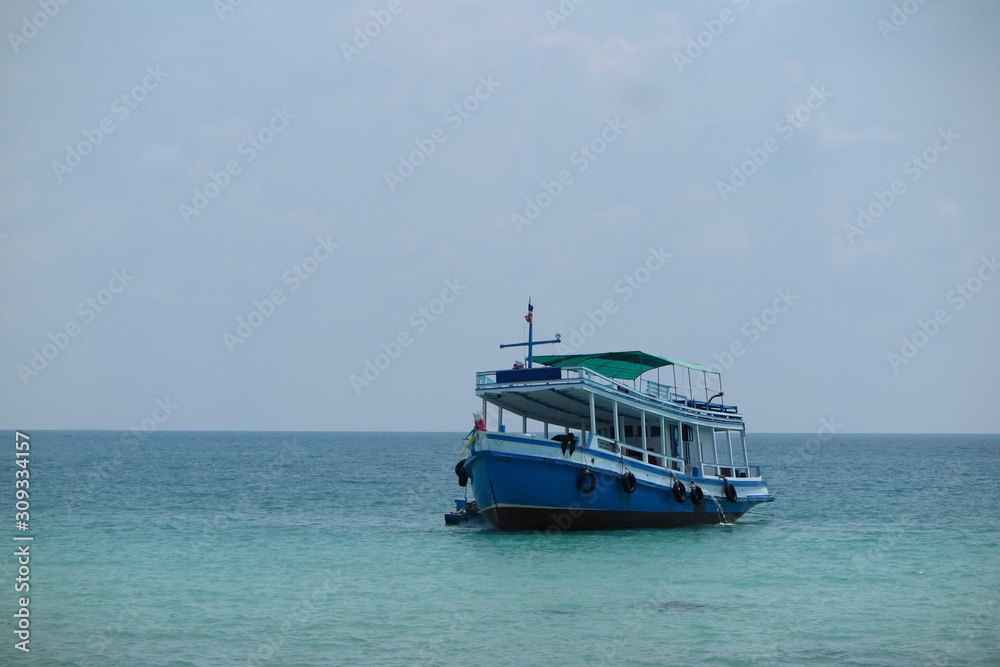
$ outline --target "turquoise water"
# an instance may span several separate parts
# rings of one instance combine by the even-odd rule
[[[0,564],[4,584],[1,665],[208,665],[451,664],[1000,665],[1000,436],[839,435],[824,443],[793,435],[750,435],[751,458],[762,466],[777,500],[732,526],[546,535],[444,526],[443,514],[461,493],[452,469],[462,445],[459,434],[396,433],[153,433],[144,441],[122,439],[119,432],[31,432],[31,654],[13,649],[15,557],[8,555]],[[13,489],[13,433],[6,431],[3,474]],[[8,544],[15,533],[11,492]]]

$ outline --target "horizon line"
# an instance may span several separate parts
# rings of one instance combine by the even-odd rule
[[[462,433],[462,431],[438,430],[331,430],[317,429],[295,430],[257,429],[159,429],[148,431],[137,430],[150,435],[157,433],[445,433],[449,434]],[[924,431],[919,432],[899,431],[842,431],[831,435],[1000,435],[998,432],[973,431],[964,432]],[[108,428],[0,428],[0,432],[49,432],[72,431],[129,433],[134,429]],[[815,435],[815,432],[787,431],[753,431],[746,435]]]

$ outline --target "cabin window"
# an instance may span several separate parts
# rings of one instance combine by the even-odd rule
[[[682,425],[682,432],[684,441],[693,441],[693,432],[691,426],[684,424],[686,425]]]
[[[626,425],[624,428],[624,433],[625,437],[632,437],[633,435],[633,426],[631,425]]]
[[[649,426],[649,437],[660,437],[661,433],[661,429],[660,426]]]

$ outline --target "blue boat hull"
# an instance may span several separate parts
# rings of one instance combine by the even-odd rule
[[[536,530],[553,531],[673,527],[733,522],[758,503],[770,500],[769,496],[754,500],[742,500],[732,503],[721,497],[706,496],[701,505],[694,505],[689,497],[682,503],[675,499],[670,487],[638,479],[634,493],[625,493],[621,475],[585,467],[580,463],[554,458],[478,450],[466,461],[465,468],[482,512],[493,527],[503,530]],[[596,484],[593,492],[585,493],[579,487],[580,478],[588,468],[595,478]]]

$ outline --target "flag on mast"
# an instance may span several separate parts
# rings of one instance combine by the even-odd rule
[[[525,320],[531,325],[533,321],[533,307],[529,297],[528,309],[528,313],[525,317]]]

